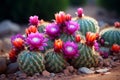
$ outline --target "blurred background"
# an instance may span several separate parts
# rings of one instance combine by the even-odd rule
[[[24,30],[27,26],[28,28],[28,22],[29,16],[38,15],[39,17],[39,19],[44,19],[46,21],[52,21],[50,20],[54,19],[54,14],[60,11],[66,11],[64,12],[69,13],[74,17],[76,16],[75,13],[77,9],[77,8],[82,7],[84,10],[85,15],[91,16],[92,17],[98,20],[100,27],[105,26],[107,24],[114,25],[112,24],[116,21],[120,21],[120,5],[119,7],[120,0],[0,0],[0,39],[1,40],[0,42],[3,43],[2,41],[9,41],[8,44],[10,41],[10,36],[11,36],[17,33],[24,33]],[[7,37],[9,38],[6,38]]]

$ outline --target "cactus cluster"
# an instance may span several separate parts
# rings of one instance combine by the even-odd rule
[[[52,22],[48,22],[50,23],[38,19],[38,16],[31,16],[29,20],[29,27],[25,29],[25,34],[21,35],[20,34],[12,37],[11,40],[13,46],[11,50],[9,55],[11,60],[14,61],[16,58],[19,65],[20,70],[21,70],[29,75],[33,75],[35,73],[42,73],[42,71],[46,69],[47,71],[56,73],[61,72],[68,66],[66,65],[71,65],[75,67],[75,68],[86,67],[97,67],[98,65],[98,58],[100,55],[105,58],[107,58],[109,54],[107,53],[111,52],[109,51],[119,53],[120,51],[119,41],[120,42],[118,35],[120,34],[119,31],[119,25],[120,24],[116,23],[116,28],[114,28],[100,32],[101,34],[98,33],[99,29],[98,24],[94,19],[83,16],[83,11],[80,7],[77,12],[77,18],[73,19],[71,15],[61,11],[60,12],[55,14],[55,18]],[[111,46],[112,44],[112,47],[107,47],[103,45],[108,42]],[[103,36],[107,35],[107,37]]]

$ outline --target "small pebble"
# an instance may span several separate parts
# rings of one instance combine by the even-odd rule
[[[50,73],[51,78],[52,77],[55,77],[56,74],[54,73]]]
[[[67,68],[69,71],[69,72],[73,73],[74,71],[74,67],[72,66],[67,66]]]
[[[45,77],[50,77],[50,73],[49,72],[45,70],[45,71],[42,72],[42,75]]]
[[[67,76],[71,74],[68,69],[65,69],[64,71],[64,75]]]
[[[96,70],[97,73],[105,73],[109,71],[109,69],[107,68],[102,69]]]
[[[95,71],[89,69],[85,67],[81,67],[83,68],[79,68],[78,71],[86,74],[91,74],[95,72]]]

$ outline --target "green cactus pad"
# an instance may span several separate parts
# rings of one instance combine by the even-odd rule
[[[110,48],[113,44],[117,44],[120,45],[120,28],[110,27],[112,28],[108,28],[104,29],[100,32],[101,38],[105,40],[105,42],[106,42],[110,43],[108,44]]]
[[[31,51],[22,51],[19,55],[17,61],[19,65],[20,70],[24,72],[28,75],[33,75],[35,73],[40,73],[45,69],[44,62],[43,64],[44,60],[43,55],[41,53],[33,51],[29,52]]]
[[[60,72],[66,67],[66,63],[67,63],[62,54],[60,53],[58,53],[54,52],[53,48],[52,50],[47,51],[45,57],[45,62],[46,70],[48,70],[50,72],[54,72],[55,73]]]
[[[79,43],[78,46],[79,50],[79,54],[81,54],[76,58],[72,60],[72,64],[75,68],[86,67],[90,68],[91,67],[96,67],[98,63],[98,55],[96,51],[94,51],[94,49],[84,44]]]
[[[80,18],[74,18],[73,20],[77,21],[79,23],[80,27],[79,31],[80,31],[82,35],[86,35],[86,33],[90,31],[90,32],[94,32],[95,33],[99,32],[99,29],[98,22],[94,19],[90,17],[84,16]]]

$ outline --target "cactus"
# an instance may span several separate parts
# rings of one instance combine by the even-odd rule
[[[56,52],[52,49],[48,51],[45,53],[45,64],[46,70],[48,70],[50,72],[54,72],[55,73],[60,72],[66,67],[66,63],[67,63],[64,58],[62,54],[58,52]]]
[[[88,31],[96,33],[100,30],[99,29],[98,22],[94,19],[90,17],[86,16],[83,15],[83,9],[79,8],[77,13],[78,15],[78,17],[77,18],[73,18],[73,21],[74,19],[77,23],[78,21],[78,23],[80,26],[79,32],[80,31],[83,35],[87,35],[86,34]]]
[[[113,44],[117,44],[120,45],[120,28],[118,26],[117,28],[117,24],[116,26],[105,29],[104,29],[100,32],[101,38],[102,39],[106,42],[108,42],[110,48]]]
[[[40,20],[40,24],[38,26],[38,31],[41,33],[45,32],[45,28],[49,23],[42,20]]]
[[[43,55],[41,53],[34,51],[25,51],[27,50],[23,51],[18,55],[17,63],[18,62],[20,70],[21,70],[27,74],[29,75],[33,75],[35,73],[39,73],[40,71],[40,73],[45,69],[44,62],[43,64],[44,60]]]
[[[61,38],[64,42],[69,41],[75,41],[75,39],[73,35],[69,35],[64,33],[60,35],[60,40]]]
[[[78,43],[79,53],[80,54],[77,58],[73,59],[71,64],[76,68],[85,67],[96,67],[98,63],[97,54],[96,50],[95,52],[94,49],[86,45],[87,44]]]

